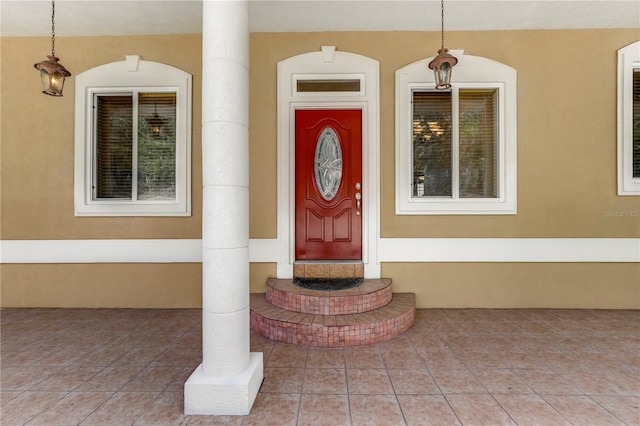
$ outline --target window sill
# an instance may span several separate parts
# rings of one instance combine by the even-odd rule
[[[517,207],[515,201],[507,201],[498,199],[489,201],[485,199],[465,200],[452,200],[448,199],[436,200],[432,199],[428,200],[413,199],[406,201],[396,203],[396,215],[513,215],[517,214]]]

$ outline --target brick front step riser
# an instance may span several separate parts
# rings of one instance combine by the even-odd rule
[[[362,313],[378,309],[385,306],[391,302],[392,296],[390,281],[380,281],[380,285],[368,293],[341,295],[337,291],[329,292],[324,295],[319,295],[317,291],[306,291],[302,288],[296,293],[284,288],[277,288],[278,279],[268,282],[266,296],[267,301],[280,308],[295,312],[316,315],[341,315]],[[284,280],[280,280],[281,285]]]
[[[289,312],[285,310],[268,305],[264,295],[253,295],[250,320],[252,330],[269,339],[282,342],[320,347],[344,347],[369,344],[388,340],[403,333],[412,326],[415,316],[415,294],[400,294],[395,297],[393,302],[384,307],[368,313],[349,315],[314,315]]]
[[[259,334],[269,339],[286,343],[307,345],[317,347],[345,347],[370,344],[385,341],[402,334],[411,327],[415,316],[415,310],[413,309],[398,317],[376,323],[341,326],[330,326],[284,322],[266,318],[252,311],[251,316],[251,328]]]

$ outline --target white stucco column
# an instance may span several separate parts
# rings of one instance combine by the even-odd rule
[[[249,53],[248,0],[204,0],[203,5],[203,75],[202,79],[203,209],[202,241],[203,249],[203,360],[185,384],[185,414],[244,415],[249,413],[263,378],[263,366],[262,353],[249,353],[249,266],[248,155]]]

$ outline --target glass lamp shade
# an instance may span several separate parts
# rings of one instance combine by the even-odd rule
[[[59,59],[52,55],[48,55],[48,60],[42,61],[33,65],[34,67],[40,71],[43,88],[42,92],[48,95],[55,96],[62,96],[62,92],[64,84],[65,78],[72,75],[65,67],[58,63]]]
[[[155,112],[152,117],[147,118],[147,122],[150,128],[152,137],[154,138],[158,138],[162,135],[162,131],[164,126],[164,120]]]
[[[443,90],[451,88],[451,82],[452,68],[458,63],[458,59],[448,53],[448,48],[443,48],[438,50],[438,54],[427,66],[434,71],[436,85],[436,89]]]

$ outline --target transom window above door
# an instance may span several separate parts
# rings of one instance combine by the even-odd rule
[[[364,74],[359,74],[351,73],[327,75],[317,74],[300,74],[292,74],[292,94],[297,97],[320,96],[343,96],[347,95],[364,96],[366,87]]]
[[[515,71],[507,66],[484,58],[461,56],[455,71],[452,90],[436,90],[432,72],[427,68],[428,59],[411,64],[397,71],[396,76],[396,214],[516,214],[516,150]]]

